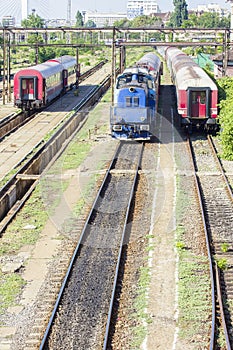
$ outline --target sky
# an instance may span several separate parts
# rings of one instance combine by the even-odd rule
[[[99,12],[103,11],[106,12],[111,11],[118,12],[116,11],[124,12],[126,11],[127,1],[128,0],[117,0],[113,1],[105,0],[85,0],[85,2],[78,0],[72,0],[73,8],[77,7],[78,8],[79,7],[85,10],[96,10]],[[188,5],[188,9],[196,8],[198,4],[203,4],[216,3],[220,5],[221,7],[226,8],[230,8],[230,7],[229,3],[226,3],[225,0],[215,0],[211,1],[207,0],[185,0]],[[157,3],[162,12],[172,11],[173,7],[173,1],[171,0],[157,0]]]
[[[108,13],[126,13],[127,5],[127,0],[84,0],[71,0],[71,4],[72,14],[71,18],[74,19],[77,11],[92,11]],[[34,8],[37,14],[43,18],[48,18],[52,19],[59,18],[67,19],[67,8],[68,0],[28,0],[29,6],[28,12],[31,13]],[[17,18],[18,21],[19,17],[21,20],[21,0],[0,0],[0,21],[2,16],[11,15]],[[202,4],[215,3],[219,4],[221,7],[230,9],[230,3],[223,0],[185,0],[188,6],[188,10],[196,8],[198,4]],[[173,11],[174,7],[173,4],[173,0],[156,0],[162,12]]]
[[[86,11],[108,12],[126,12],[127,4],[127,0],[84,0],[86,1],[80,0],[72,0],[72,12],[76,14],[78,10],[81,12],[85,10]],[[187,5],[189,10],[196,8],[198,4],[203,4],[216,3],[220,5],[221,7],[230,9],[230,4],[224,0],[211,0],[213,1],[205,0],[186,0]],[[174,7],[172,0],[157,0],[157,3],[162,12],[172,11]],[[60,3],[64,5],[64,0],[56,0],[56,4]],[[58,6],[56,6],[58,12],[59,11]]]

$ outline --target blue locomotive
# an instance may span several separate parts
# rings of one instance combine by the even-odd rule
[[[111,133],[112,137],[123,140],[129,139],[142,140],[150,140],[154,130],[156,114],[158,106],[158,98],[161,74],[162,74],[162,63],[157,55],[153,53],[147,53],[132,67],[125,69],[122,74],[117,76],[114,92],[114,105],[111,107],[110,120]]]

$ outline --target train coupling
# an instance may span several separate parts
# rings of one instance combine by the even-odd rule
[[[206,124],[213,125],[217,124],[217,119],[215,118],[208,118],[206,122]]]
[[[187,127],[188,126],[192,123],[191,122],[189,118],[187,118],[181,117],[181,124]]]

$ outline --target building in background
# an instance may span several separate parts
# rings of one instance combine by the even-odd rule
[[[155,13],[159,13],[161,12],[158,5],[156,0],[128,0],[127,5],[127,18],[129,19],[133,19],[138,16],[145,15],[149,16],[150,15]]]
[[[222,8],[219,4],[213,3],[211,3],[207,5],[199,5],[198,4],[197,9],[193,10],[194,11],[198,14],[201,14],[205,12],[214,13],[216,13],[220,15],[220,17],[228,16],[229,14],[229,10],[225,9],[227,8]]]
[[[16,22],[15,21],[15,17],[11,16],[3,16],[2,19],[2,26],[5,27],[14,27]]]
[[[128,18],[127,17],[126,13],[121,14],[113,13],[105,13],[91,12],[85,11],[84,23],[86,23],[89,21],[93,21],[96,25],[96,27],[100,27],[113,26],[114,22],[117,21],[124,19]]]
[[[74,10],[72,6],[72,0],[65,0],[63,3],[63,7],[67,10],[62,12],[63,16],[59,17],[55,17],[54,12],[54,2],[51,0],[0,0],[0,22],[2,22],[3,17],[15,19],[15,25],[20,26],[22,20],[27,18],[34,8],[37,15],[44,19],[47,26],[71,26],[75,25],[75,17],[77,10]],[[126,19],[132,20],[136,17],[142,15],[153,16],[160,17],[165,26],[172,12],[162,13],[158,5],[157,0],[126,0],[127,7],[125,13],[102,13],[95,11],[89,11],[81,10],[85,17],[84,22],[93,21],[96,25],[98,27],[112,26],[115,21]],[[210,3],[207,5],[198,5],[196,9],[190,10],[189,13],[194,13],[199,15],[205,12],[217,13],[221,16],[227,16],[231,12],[226,8],[221,8],[225,5],[219,5],[214,3]],[[233,0],[227,0],[228,4],[233,4]],[[85,8],[85,2],[81,6]]]
[[[228,57],[227,66],[225,69],[223,66],[223,55],[221,54],[217,54],[212,56],[211,59],[213,60],[214,64],[214,76],[217,78],[224,77],[222,76],[227,76],[232,77],[233,75],[233,53],[231,49],[228,54]]]
[[[52,12],[50,9],[50,5],[52,1],[53,0],[39,0],[41,1],[35,0],[0,0],[0,21],[2,21],[2,18],[6,16],[11,16],[15,18],[16,26],[20,26],[21,25],[21,21],[27,18],[29,14],[31,14],[33,9],[35,9],[37,15],[44,19],[49,19],[50,17],[50,13]]]

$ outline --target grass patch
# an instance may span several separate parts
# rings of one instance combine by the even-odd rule
[[[186,249],[186,238],[187,240],[184,216],[187,215],[187,211],[190,206],[190,196],[185,189],[186,186],[182,186],[182,177],[177,177],[177,201],[176,205],[177,211],[177,220],[176,241],[175,243],[179,257],[178,270],[179,277],[178,284],[178,300],[179,316],[178,320],[179,330],[179,337],[186,340],[189,344],[190,340],[195,341],[196,346],[203,346],[203,343],[197,344],[201,334],[206,338],[210,332],[211,324],[212,307],[210,278],[209,271],[209,263],[208,258],[201,255],[194,254],[193,249]]]
[[[150,274],[150,268],[148,267],[141,267],[140,271],[140,275],[138,287],[138,293],[134,303],[135,314],[133,315],[135,320],[136,324],[133,330],[133,338],[131,342],[131,350],[136,349],[135,350],[140,348],[140,346],[145,338],[147,333],[147,329],[146,324],[151,322],[150,316],[147,314],[146,309],[148,300],[147,299],[147,292],[151,277]]]
[[[27,203],[23,208],[17,215],[17,219],[13,221],[11,225],[9,225],[0,241],[0,255],[7,254],[13,254],[17,252],[22,246],[27,245],[33,244],[36,242],[43,227],[48,218],[48,215],[44,207],[42,199],[41,200],[40,185],[34,191],[32,196],[29,199]]]
[[[183,250],[180,251],[179,274],[179,280],[178,284],[179,296],[179,325],[180,329],[179,336],[183,338],[190,339],[190,337],[194,337],[198,334],[202,334],[204,328],[206,327],[206,334],[208,334],[208,330],[211,324],[211,319],[209,319],[211,308],[211,301],[209,292],[211,289],[209,278],[209,264],[207,258],[194,256],[190,256],[190,252]]]
[[[221,244],[221,251],[225,253],[228,252],[230,245],[227,243],[225,242]]]
[[[13,273],[11,274],[4,274],[0,273],[0,314],[3,314],[5,309],[8,307],[16,305],[15,302],[16,297],[20,294],[22,288],[25,284],[24,280],[18,275]]]
[[[221,259],[216,259],[217,265],[221,270],[226,270],[228,266],[228,263],[226,258],[219,258]]]
[[[92,147],[91,143],[75,141],[71,143],[67,150],[65,154],[61,159],[62,163],[62,170],[75,169],[79,167],[86,158]]]

